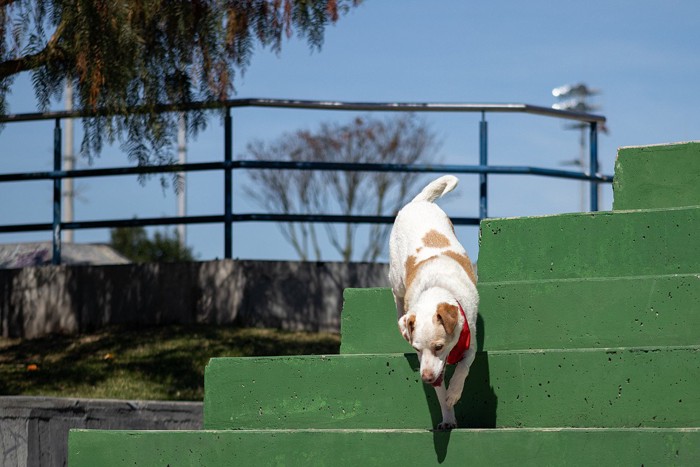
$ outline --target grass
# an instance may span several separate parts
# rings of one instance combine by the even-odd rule
[[[116,327],[89,334],[74,336],[54,336],[32,340],[24,340],[0,338],[0,395],[34,395],[62,397],[167,400],[203,400],[204,369],[210,357],[225,357],[315,354],[334,354],[339,352],[339,335],[328,333],[285,332],[276,330],[196,325],[191,326],[169,326],[136,330]]]

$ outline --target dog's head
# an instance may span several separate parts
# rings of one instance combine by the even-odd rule
[[[459,309],[454,300],[436,300],[431,297],[421,297],[399,320],[398,324],[402,335],[417,352],[420,362],[421,379],[426,383],[439,386],[443,380],[447,356],[458,341],[461,328],[459,321]]]

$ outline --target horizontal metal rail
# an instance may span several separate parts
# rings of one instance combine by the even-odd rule
[[[205,163],[192,163],[155,166],[119,167],[111,168],[66,170],[20,173],[0,174],[0,182],[29,181],[58,179],[69,178],[88,178],[106,176],[137,175],[164,173],[190,172],[203,171],[220,170],[225,168],[227,164],[224,162],[209,162]]]
[[[328,214],[290,214],[268,213],[241,213],[232,215],[232,222],[293,222],[326,223],[373,224],[392,224],[395,218],[391,216],[373,216],[355,215],[351,216]],[[172,225],[183,224],[208,224],[225,222],[225,215],[206,215],[202,216],[162,217],[66,222],[60,222],[61,229],[81,230],[89,229]],[[51,223],[32,223],[0,226],[0,233],[36,232],[41,231],[51,231],[55,226]],[[451,217],[453,224],[458,225],[479,225],[480,219],[476,217]]]
[[[374,103],[278,99],[244,98],[220,101],[167,104],[152,106],[141,106],[130,109],[130,113],[145,113],[178,112],[194,110],[210,110],[249,107],[292,109],[356,111],[435,112],[490,113],[520,113],[538,115],[589,123],[594,122],[603,123],[607,120],[604,116],[518,103],[493,104],[455,103]],[[0,115],[0,123],[20,122],[88,117],[101,117],[119,115],[119,111],[95,110],[58,111]]]
[[[140,175],[149,174],[206,171],[229,169],[266,169],[289,170],[351,171],[386,172],[485,174],[521,175],[536,175],[540,176],[611,183],[613,179],[611,175],[596,174],[592,175],[580,172],[525,166],[436,165],[416,164],[396,164],[316,162],[268,161],[237,160],[229,162],[192,163],[155,166],[121,167],[110,168],[49,171],[22,173],[0,174],[0,182],[48,180],[70,178],[87,178],[105,176]]]

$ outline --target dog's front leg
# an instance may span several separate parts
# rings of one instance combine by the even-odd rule
[[[472,344],[471,348],[466,353],[464,358],[455,366],[455,370],[450,380],[446,396],[446,404],[450,407],[454,407],[461,397],[464,387],[465,381],[469,373],[470,367],[474,360],[476,351],[475,352],[476,345]]]
[[[457,423],[453,405],[449,405],[447,402],[447,392],[444,379],[440,385],[434,388],[440,405],[442,417],[442,422],[437,427],[438,430],[448,430],[457,428]]]

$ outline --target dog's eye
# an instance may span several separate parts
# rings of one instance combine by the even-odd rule
[[[437,344],[434,346],[434,350],[437,352],[441,351],[443,349],[444,345],[442,344]]]

